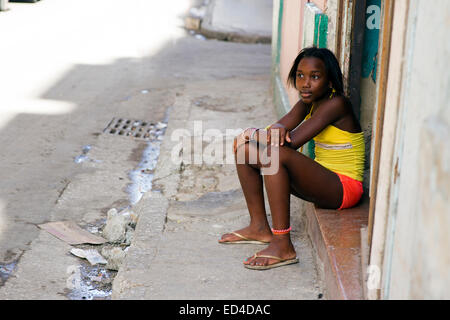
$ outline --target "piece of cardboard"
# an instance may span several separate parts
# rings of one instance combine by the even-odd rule
[[[85,243],[92,244],[101,244],[107,242],[107,240],[101,237],[94,235],[87,231],[82,229],[73,221],[59,221],[57,222],[51,222],[38,225],[41,229],[45,230],[61,240],[67,243],[72,245],[85,244]]]

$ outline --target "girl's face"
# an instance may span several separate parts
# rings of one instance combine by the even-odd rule
[[[309,104],[322,98],[326,95],[331,87],[331,83],[328,79],[324,62],[320,59],[315,57],[306,57],[301,59],[298,65],[295,85],[301,96],[304,103]]]

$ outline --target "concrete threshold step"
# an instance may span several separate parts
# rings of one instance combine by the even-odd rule
[[[368,222],[369,204],[369,197],[364,195],[358,206],[352,208],[339,211],[318,208],[311,203],[308,203],[306,209],[306,215],[308,227],[308,233],[310,237],[322,268],[323,276],[327,291],[327,298],[335,300],[364,300],[363,279],[361,257],[361,233],[363,228],[367,227]]]

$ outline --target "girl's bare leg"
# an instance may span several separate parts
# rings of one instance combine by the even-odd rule
[[[338,176],[334,173],[317,163],[313,160],[294,150],[287,147],[281,147],[279,148],[271,148],[270,152],[279,152],[279,169],[273,174],[264,176],[265,185],[272,215],[272,225],[274,229],[287,229],[290,225],[290,195],[293,190],[297,194],[303,194],[307,200],[315,203],[324,208],[339,208],[342,198],[342,187]],[[290,238],[289,233],[284,235],[273,235],[272,240],[267,248],[257,254],[275,256],[285,259],[295,258],[296,254]],[[265,265],[272,264],[279,261],[274,259],[266,258],[257,258],[251,257],[246,260],[245,264],[256,265]]]
[[[249,164],[249,152],[257,152],[257,146],[252,142],[240,147],[238,152],[245,152],[245,163],[241,163],[238,161],[239,157],[236,157],[236,166],[237,172],[250,215],[250,225],[235,232],[250,239],[266,241],[271,241],[272,235],[269,224],[267,219],[264,201],[263,183],[263,179],[257,164]],[[220,242],[243,240],[235,235],[229,233],[222,236]]]

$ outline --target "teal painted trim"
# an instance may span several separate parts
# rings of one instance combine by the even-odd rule
[[[287,93],[280,76],[279,69],[281,50],[283,10],[283,4],[284,0],[279,0],[279,5],[277,27],[275,55],[272,78],[273,86],[273,101],[277,115],[280,118],[289,112],[291,108]],[[328,19],[326,15],[322,14],[326,19],[321,18],[317,20],[317,33],[319,40],[319,45],[326,46]],[[313,140],[311,140],[304,145],[302,153],[313,159],[315,158],[315,145]],[[316,44],[316,37],[315,42]]]
[[[323,48],[327,48],[327,43],[328,23],[328,16],[324,14],[321,14],[319,20],[319,24],[318,29],[319,27],[319,40],[318,47]]]
[[[279,0],[279,4],[278,21],[277,46],[277,50],[276,61],[275,61],[278,71],[278,67],[280,63],[281,43],[282,28],[283,12],[283,6],[284,0]]]
[[[376,77],[378,61],[378,51],[379,41],[381,9],[381,0],[367,0],[366,5],[366,14],[365,19],[366,23],[364,33],[364,43],[362,59],[362,65],[361,76],[364,78],[368,78],[370,75],[375,84],[376,82]]]
[[[314,24],[315,22],[314,31],[314,38],[313,42],[316,47],[317,45],[319,32],[318,34],[318,30],[319,21],[318,16],[320,15],[316,14],[315,16],[315,20]]]
[[[313,159],[315,159],[315,145],[314,140],[311,139],[311,140],[306,143],[303,148],[303,152],[301,152],[310,158]]]
[[[327,48],[327,44],[328,22],[328,16],[325,14],[317,14],[315,15],[314,38],[314,45],[320,48]],[[315,157],[315,143],[312,139],[303,146],[302,153],[309,157],[309,158],[314,159]]]
[[[327,47],[327,43],[328,21],[328,16],[325,14],[316,14],[315,17],[314,41],[314,45],[320,48],[325,48]]]
[[[282,36],[282,32],[283,10],[284,0],[279,0],[278,15],[276,23],[277,24],[273,23],[275,28],[275,24],[277,29],[273,34],[274,37],[277,37],[276,42],[276,46],[272,49],[276,51],[273,55],[272,77],[273,97],[273,101],[275,108],[275,110],[279,118],[285,115],[290,109],[290,105],[288,97],[282,81],[280,77],[279,68],[281,52]]]
[[[272,23],[272,31],[271,52],[271,56],[272,60],[271,65],[271,75],[272,75],[271,79],[273,84],[275,74],[279,71],[280,53],[281,42],[280,37],[281,33],[279,29],[280,29],[280,12],[282,15],[282,9],[280,9],[280,0],[273,0],[273,10],[272,14],[273,18]]]

